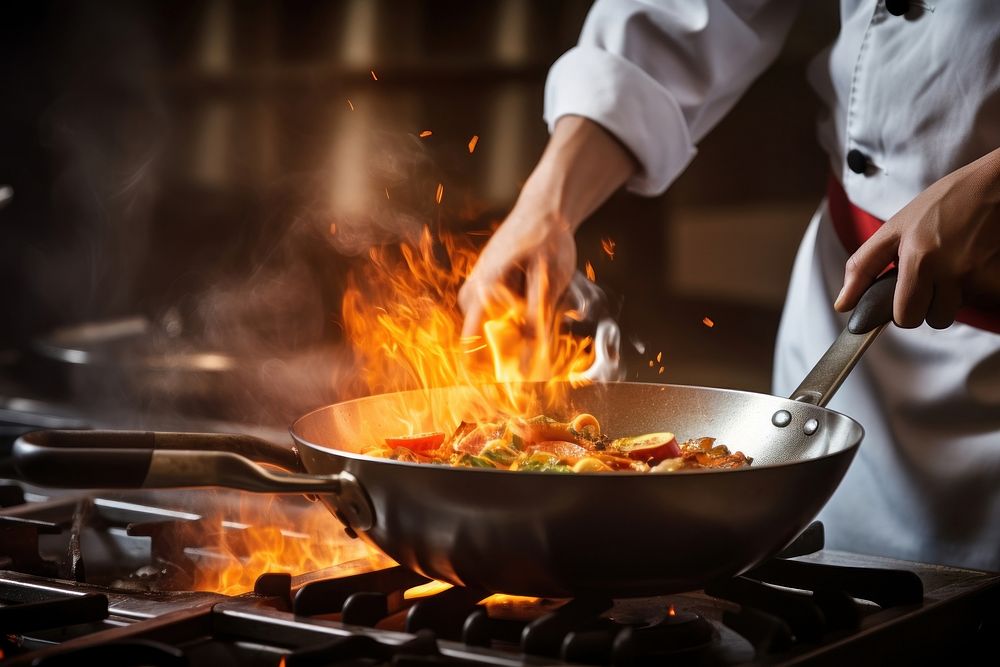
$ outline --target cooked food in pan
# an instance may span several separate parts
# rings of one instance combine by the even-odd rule
[[[497,469],[557,472],[592,472],[615,471],[660,472],[712,468],[739,468],[749,466],[752,460],[741,452],[733,452],[710,437],[694,438],[680,444],[673,433],[661,432],[614,438],[602,433],[599,422],[593,415],[584,413],[567,422],[561,422],[546,416],[475,423],[462,422],[449,438],[443,431],[386,438],[384,445],[371,448],[365,454],[402,461]]]

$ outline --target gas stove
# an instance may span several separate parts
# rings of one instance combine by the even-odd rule
[[[439,585],[401,567],[341,533],[335,520],[307,499],[282,499],[225,491],[51,492],[8,480],[0,484],[0,645],[5,664],[199,665],[479,664],[490,665],[589,664],[892,664],[935,661],[996,665],[1000,652],[992,641],[1000,627],[1000,575],[824,549],[822,525],[814,524],[779,556],[741,576],[682,594],[636,599],[586,598],[562,600],[513,597]],[[313,567],[291,572],[254,571],[255,544],[247,516],[269,517],[269,530],[279,530],[283,546],[308,552],[318,526],[327,545],[334,544],[329,567]],[[235,561],[242,564],[243,587],[204,577]],[[7,412],[8,433],[51,424],[20,423]]]

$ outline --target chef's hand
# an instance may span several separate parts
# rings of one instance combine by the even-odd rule
[[[900,327],[915,328],[925,320],[934,328],[946,328],[952,324],[963,302],[978,301],[1000,306],[1000,148],[934,183],[891,218],[849,258],[846,266],[844,286],[835,303],[836,311],[845,312],[854,308],[864,291],[889,263],[896,262],[899,270],[894,299],[894,321]]]
[[[479,335],[489,312],[504,312],[507,299],[525,299],[528,333],[548,323],[539,321],[542,308],[560,298],[570,282],[576,267],[576,249],[573,233],[586,218],[637,171],[637,165],[630,152],[609,133],[593,121],[578,116],[565,116],[558,120],[542,157],[525,184],[513,209],[488,242],[459,293],[459,303],[465,315],[463,336]]]

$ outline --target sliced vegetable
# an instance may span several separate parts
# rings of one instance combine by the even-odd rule
[[[613,470],[610,467],[597,458],[591,457],[585,457],[580,459],[573,465],[572,470],[577,473],[582,472],[604,472]]]
[[[507,430],[506,425],[487,422],[476,425],[462,422],[451,442],[452,449],[457,452],[479,455],[486,444],[492,440],[501,439]]]
[[[486,468],[495,468],[496,466],[489,460],[483,457],[466,454],[462,454],[458,460],[458,464],[471,467]]]
[[[663,473],[674,472],[685,467],[685,459],[682,457],[666,458],[650,468],[650,472],[657,473]]]
[[[403,436],[385,438],[386,445],[393,449],[403,447],[412,451],[421,453],[430,451],[439,448],[444,441],[446,435],[442,432],[429,432]]]
[[[620,438],[613,440],[610,445],[610,449],[619,452],[632,459],[647,462],[656,463],[665,459],[681,456],[681,451],[674,434],[669,432],[647,434],[640,436]]]
[[[521,453],[505,440],[499,439],[495,439],[487,443],[481,451],[481,456],[505,467],[510,466]]]
[[[541,451],[537,451],[522,460],[517,461],[511,466],[511,470],[570,473],[572,470],[571,466],[559,462],[559,460],[556,456],[546,452]]]
[[[551,454],[556,457],[559,461],[567,463],[571,465],[576,463],[580,459],[588,455],[588,450],[581,446],[572,442],[562,441],[545,441],[527,446],[527,451],[534,452],[543,452]]]

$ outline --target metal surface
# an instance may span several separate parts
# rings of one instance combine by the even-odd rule
[[[648,474],[627,472],[562,474],[413,464],[360,455],[365,446],[399,434],[399,415],[412,415],[414,431],[440,430],[442,424],[420,423],[421,416],[434,413],[412,407],[453,400],[469,388],[456,387],[373,396],[328,406],[300,418],[291,429],[302,465],[313,476],[342,481],[320,498],[342,521],[399,563],[427,576],[465,586],[506,593],[557,597],[587,595],[639,596],[697,589],[712,581],[746,571],[782,549],[806,527],[839,485],[862,439],[863,427],[848,417],[822,407],[884,325],[892,290],[881,288],[867,292],[858,308],[867,334],[842,333],[793,395],[796,400],[732,390],[633,383],[600,383],[569,390],[565,418],[576,412],[591,412],[601,421],[603,433],[621,435],[670,430],[682,438],[710,436],[754,458],[751,468]],[[290,474],[275,483],[256,465],[231,453],[234,447],[270,463],[287,464],[287,451],[254,439],[205,437],[201,445],[231,452],[217,457],[190,450],[201,435],[134,434],[118,437],[117,448],[95,448],[95,436],[65,431],[57,435],[24,436],[14,445],[16,463],[29,480],[60,481],[78,487],[94,485],[86,473],[89,459],[94,479],[108,479],[107,469],[93,467],[127,458],[125,485],[181,486],[211,482],[245,489],[288,491]],[[164,453],[157,445],[173,448],[170,464],[154,464]],[[177,459],[186,457],[191,464],[177,467]]]

